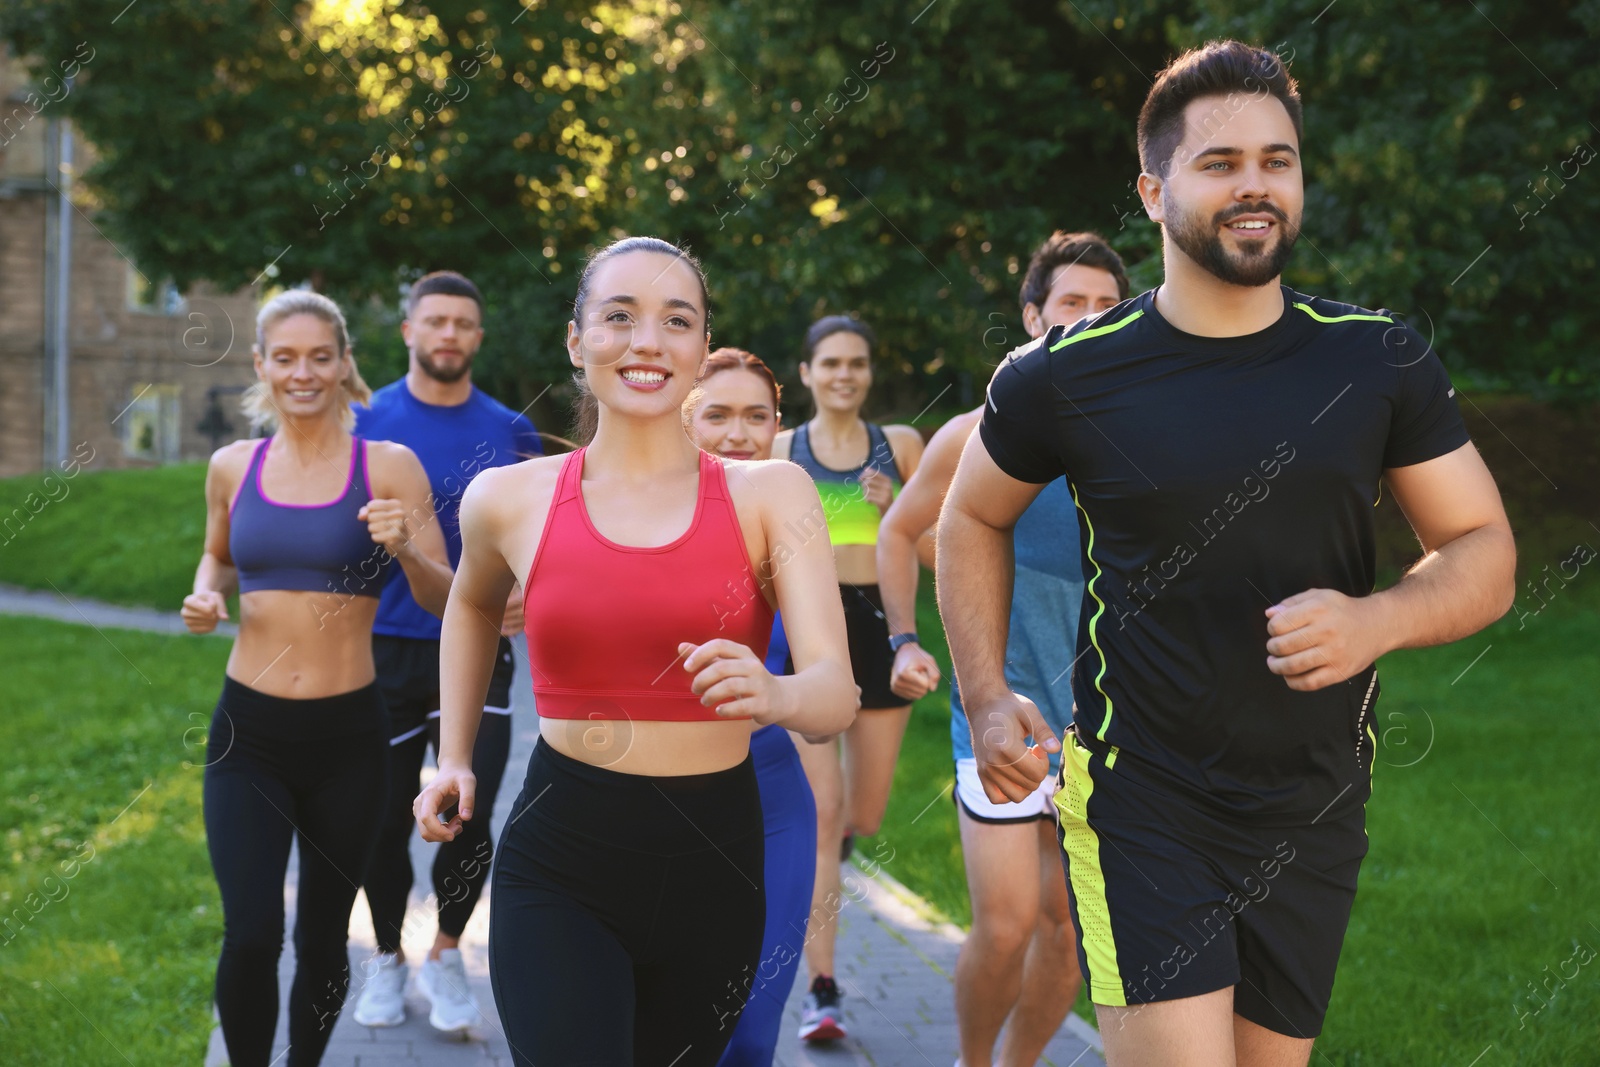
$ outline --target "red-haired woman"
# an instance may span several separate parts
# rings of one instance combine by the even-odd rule
[[[781,725],[772,724],[755,731],[751,739],[764,816],[767,913],[761,954],[747,1004],[718,1067],[755,1067],[773,1063],[783,1012],[803,952],[812,897],[816,854],[816,809],[811,789],[793,741]],[[730,460],[770,460],[773,440],[778,431],[780,387],[770,369],[759,357],[739,349],[721,348],[711,353],[685,406],[694,438],[702,448]],[[788,642],[781,618],[776,620],[764,664],[773,675],[783,675],[788,654]]]

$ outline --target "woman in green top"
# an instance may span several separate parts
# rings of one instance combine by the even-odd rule
[[[893,654],[877,585],[875,544],[879,522],[897,488],[913,475],[923,450],[922,436],[908,425],[877,426],[860,417],[872,380],[870,327],[849,316],[828,316],[807,331],[805,359],[800,364],[802,383],[812,392],[816,413],[809,422],[776,436],[773,458],[792,460],[812,475],[821,496],[838,572],[856,684],[861,688],[861,711],[842,739],[814,745],[795,737],[816,800],[818,816],[818,863],[805,953],[812,982],[802,1015],[801,1038],[812,1041],[844,1037],[833,973],[840,871],[837,848],[848,857],[850,837],[876,833],[886,808],[893,771],[910,713],[910,705],[889,688]]]

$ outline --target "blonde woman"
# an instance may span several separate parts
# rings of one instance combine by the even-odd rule
[[[274,431],[263,440],[234,442],[213,454],[206,478],[207,520],[203,555],[181,615],[192,633],[208,633],[227,615],[226,597],[236,585],[240,595],[241,622],[210,728],[204,786],[204,814],[210,858],[221,890],[225,929],[214,994],[232,1067],[267,1067],[278,1013],[277,965],[283,939],[283,887],[292,840],[300,843],[295,942],[297,968],[289,1003],[288,1067],[314,1067],[320,1060],[348,988],[347,933],[349,915],[379,828],[387,784],[388,715],[375,681],[370,631],[391,560],[399,562],[419,603],[441,615],[451,581],[442,534],[433,520],[427,477],[415,454],[401,445],[355,438],[351,405],[371,396],[355,367],[343,315],[331,299],[295,290],[269,301],[259,312],[254,360],[258,379],[243,403],[254,426]]]

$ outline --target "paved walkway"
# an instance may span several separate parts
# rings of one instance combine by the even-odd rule
[[[58,592],[30,590],[0,583],[0,614],[6,614],[50,618],[65,622],[98,627],[122,628],[162,633],[187,634],[187,630],[179,615],[180,602],[167,611],[143,607],[127,607],[76,597],[68,597]],[[237,622],[220,622],[216,632],[221,636],[234,637],[237,633]]]
[[[859,889],[840,911],[838,964],[851,1038],[828,1046],[801,1047],[794,1035],[799,1023],[800,980],[790,1000],[775,1063],[780,1067],[944,1067],[955,1062],[958,1050],[950,979],[963,936],[959,929],[930,919],[931,910],[911,892],[889,878],[856,872],[848,881]],[[426,1001],[408,988],[408,1021],[400,1027],[374,1030],[355,1024],[348,1008],[338,1020],[323,1063],[330,1067],[513,1067],[488,984],[487,933],[491,902],[486,894],[464,934],[463,951],[469,976],[483,1012],[482,1022],[463,1038],[436,1033],[426,1023]],[[176,613],[117,607],[0,586],[0,614],[37,615],[97,626],[183,632]],[[514,689],[513,749],[493,827],[497,840],[537,736],[537,721],[523,666]],[[425,897],[434,846],[413,837],[412,855],[417,879],[403,932],[403,946],[413,968],[424,957],[434,935],[434,901]],[[1047,1049],[1043,1062],[1053,1067],[1103,1067],[1097,1033],[1073,1016]],[[358,897],[351,921],[352,1005],[375,947],[365,895]],[[286,1005],[294,964],[292,940],[287,938],[280,966],[281,1003]],[[222,1067],[228,1063],[219,1031],[213,1031],[205,1067]],[[292,931],[296,878],[290,877],[284,891]],[[282,1013],[274,1056],[283,1053],[287,1038]]]

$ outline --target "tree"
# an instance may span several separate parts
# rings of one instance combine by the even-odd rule
[[[1583,51],[1600,29],[1600,7],[1573,0],[1528,9],[1497,0],[1378,7],[1374,1],[1083,0],[985,5],[939,0],[751,4],[714,0],[684,8],[671,0],[535,2],[517,13],[468,0],[404,6],[393,0],[179,0],[121,8],[125,0],[11,0],[0,27],[12,47],[47,66],[86,41],[97,53],[62,106],[101,152],[86,179],[107,230],[149,270],[236,285],[260,276],[307,280],[348,301],[394,361],[393,306],[402,282],[444,265],[471,273],[490,298],[485,376],[500,391],[530,396],[568,376],[561,339],[580,262],[591,245],[620,233],[654,233],[688,244],[705,259],[712,285],[714,337],[792,366],[805,325],[820,313],[854,309],[879,329],[886,368],[912,372],[882,383],[879,412],[910,415],[939,393],[942,408],[973,403],[993,363],[1023,338],[1015,294],[1029,251],[1054,228],[1100,230],[1125,254],[1140,288],[1159,282],[1159,235],[1136,199],[1135,117],[1151,78],[1179,49],[1230,34],[1269,46],[1289,61],[1306,97],[1307,217],[1288,282],[1323,295],[1406,312],[1435,343],[1460,381],[1570,397],[1600,396],[1600,353],[1583,342],[1600,328],[1600,308],[1568,296],[1574,280],[1592,274],[1600,182],[1590,172],[1600,134],[1583,109],[1600,91],[1600,71]]]
[[[806,320],[825,310],[855,309],[879,326],[890,354],[924,372],[956,367],[981,384],[995,358],[1019,341],[1015,265],[1052,227],[1100,229],[1135,265],[1136,289],[1159,283],[1159,234],[1136,200],[1135,118],[1152,75],[1180,50],[1234,35],[1277,51],[1300,81],[1306,104],[1306,233],[1285,280],[1325,296],[1405,312],[1435,343],[1462,382],[1572,397],[1600,395],[1600,351],[1581,342],[1600,326],[1600,313],[1568,296],[1575,279],[1593,274],[1600,185],[1586,170],[1600,139],[1583,106],[1600,96],[1600,70],[1586,54],[1600,26],[1600,8],[1570,1],[1542,7],[1426,2],[1395,8],[1374,3],[1083,2],[980,5],[919,1],[708,7],[681,31],[716,44],[679,68],[641,68],[662,98],[648,151],[623,156],[623,167],[644,193],[634,218],[688,239],[706,253],[729,339],[792,360]],[[882,43],[895,56],[870,80],[858,68]],[[852,76],[865,83],[860,101],[840,97]],[[938,391],[917,381],[918,398]]]
[[[1600,134],[1586,114],[1600,93],[1593,43],[1600,30],[1600,6],[1567,1],[1532,8],[1507,2],[1379,4],[1370,0],[1344,0],[1321,18],[1307,17],[1314,7],[1276,0],[1256,5],[1213,3],[1174,43],[1194,44],[1209,36],[1236,35],[1276,43],[1288,58],[1305,96],[1308,164],[1307,234],[1315,246],[1296,253],[1298,279],[1316,291],[1361,304],[1402,310],[1429,337],[1467,389],[1490,386],[1572,399],[1600,397],[1600,351],[1592,344],[1600,314],[1572,295],[1580,279],[1592,278],[1597,260],[1592,238],[1600,231],[1600,175],[1594,174]]]
[[[95,56],[61,106],[96,149],[97,161],[82,177],[104,229],[145,269],[186,283],[204,276],[227,288],[259,281],[307,281],[351,305],[354,319],[386,325],[372,347],[395,354],[392,308],[405,281],[444,266],[473,275],[488,298],[486,371],[502,385],[554,377],[565,358],[556,353],[570,295],[556,282],[577,263],[599,224],[596,206],[606,198],[605,169],[614,145],[603,104],[632,69],[623,30],[650,17],[648,4],[602,16],[585,5],[535,5],[490,16],[483,4],[442,0],[424,10],[395,1],[177,0],[126,6],[126,0],[15,0],[4,16],[4,35],[14,49],[46,64],[87,41]]]
[[[997,360],[1025,339],[1016,294],[1031,250],[1054,229],[1100,229],[1135,261],[1155,248],[1153,225],[1139,224],[1129,186],[1137,170],[1132,123],[1107,120],[1133,114],[1168,51],[1160,9],[1124,23],[1119,55],[1088,20],[1063,17],[1054,4],[975,5],[918,3],[719,5],[680,20],[668,30],[711,46],[642,73],[627,91],[657,93],[656,120],[622,160],[619,180],[639,189],[634,225],[683,239],[704,256],[712,279],[717,334],[787,367],[797,360],[805,326],[820,314],[854,310],[876,326],[889,367],[918,372],[914,379],[880,383],[878,407],[911,416],[945,386],[959,386],[942,405],[971,404]]]

